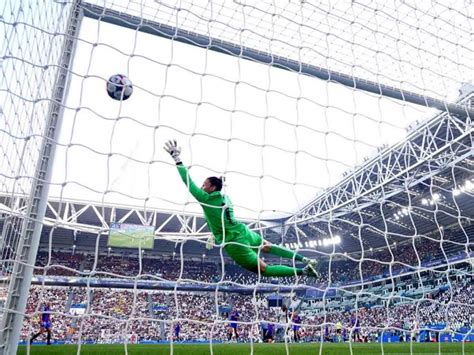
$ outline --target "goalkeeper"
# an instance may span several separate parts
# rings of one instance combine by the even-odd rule
[[[182,163],[180,157],[181,149],[177,144],[176,140],[171,140],[165,143],[164,149],[169,153],[176,163],[177,168],[183,182],[187,185],[190,192],[202,206],[206,221],[212,234],[207,243],[206,247],[210,249],[216,244],[224,243],[224,248],[226,252],[237,264],[250,271],[256,273],[260,272],[262,276],[281,277],[298,275],[317,276],[316,265],[316,260],[307,258],[286,248],[274,245],[265,240],[258,234],[252,231],[244,224],[234,219],[232,204],[226,195],[221,194],[222,180],[216,177],[210,177],[205,180],[201,188],[196,185],[189,176],[187,168]],[[267,265],[258,255],[258,248],[263,252],[305,263],[305,268],[300,268],[282,265]]]

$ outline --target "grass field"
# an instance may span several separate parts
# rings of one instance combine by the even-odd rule
[[[468,343],[464,344],[458,343],[413,343],[411,352],[409,343],[400,343],[398,344],[383,344],[383,354],[461,354],[470,355],[474,354],[474,343]],[[102,355],[125,354],[124,345],[82,345],[80,354]],[[77,345],[56,345],[49,346],[41,345],[31,347],[30,355],[51,354],[77,354]],[[250,354],[251,350],[250,344],[214,344],[212,347],[214,355],[226,354],[237,355]],[[170,354],[170,345],[140,345],[127,345],[128,354]],[[173,346],[173,355],[187,355],[210,354],[210,345],[180,344]],[[271,355],[286,354],[285,344],[254,344],[254,355]],[[304,344],[292,344],[288,346],[290,355],[319,354],[321,343],[306,343]],[[352,344],[352,354],[359,355],[382,354],[381,344],[377,343]],[[349,344],[341,344],[323,343],[322,354],[333,355],[351,354]],[[27,354],[26,346],[20,346],[17,354]]]

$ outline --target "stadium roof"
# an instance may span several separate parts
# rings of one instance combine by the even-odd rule
[[[286,244],[291,247],[324,254],[351,252],[357,252],[410,241],[415,237],[424,236],[440,240],[443,228],[462,232],[462,228],[470,224],[474,217],[474,206],[471,199],[474,191],[472,148],[472,129],[461,120],[446,114],[440,114],[414,128],[408,140],[387,148],[374,158],[346,176],[345,180],[329,189],[312,203],[288,219],[263,221],[251,220],[245,222],[252,228],[260,228],[265,237],[273,242]],[[212,254],[204,249],[204,241],[209,233],[201,214],[186,213],[133,206],[51,198],[48,204],[45,227],[42,236],[42,244],[47,246],[51,236],[54,248],[69,249],[73,246],[93,250],[99,237],[99,247],[106,249],[109,223],[113,221],[136,224],[153,225],[157,228],[157,239],[153,253],[159,255],[172,253],[181,247],[180,241],[188,240],[183,246],[183,254],[188,255]],[[4,215],[11,213],[22,213],[23,198],[12,199],[8,196],[1,196],[1,204]],[[328,240],[338,235],[342,242],[333,246]],[[56,226],[51,234],[51,226]],[[220,252],[216,249],[213,254]]]

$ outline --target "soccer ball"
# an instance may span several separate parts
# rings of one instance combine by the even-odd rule
[[[108,95],[113,99],[118,100],[126,100],[132,95],[133,91],[133,87],[131,81],[125,75],[119,74],[115,74],[108,79],[106,87]]]

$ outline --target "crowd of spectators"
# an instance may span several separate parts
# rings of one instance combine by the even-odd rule
[[[246,285],[254,284],[258,282],[271,284],[274,280],[246,271],[227,259],[223,275],[220,260],[192,260],[176,258],[160,258],[147,256],[140,259],[136,256],[123,255],[68,253],[55,251],[51,253],[40,251],[38,255],[35,273],[39,275],[57,276],[89,276],[105,278],[133,278],[172,281],[182,280],[205,283],[222,282],[231,282]],[[450,255],[445,248],[441,249],[443,243],[426,238],[418,239],[415,244],[410,243],[374,251],[367,251],[362,255],[341,255],[331,258],[319,258],[319,278],[292,277],[278,279],[279,284],[293,285],[297,283],[304,284],[339,284],[353,281],[368,280],[396,275],[403,271],[408,272],[416,270],[422,264],[431,261],[436,257],[443,259],[445,254]],[[453,253],[465,252],[465,247],[455,244],[456,248],[450,248],[448,252]]]
[[[329,333],[334,333],[334,327],[337,322],[341,322],[343,326],[348,332],[355,329],[351,322],[351,317],[356,317],[365,336],[378,336],[382,330],[403,333],[417,332],[434,325],[441,325],[445,331],[456,331],[464,327],[471,328],[474,314],[474,287],[468,283],[462,285],[456,285],[442,292],[436,292],[428,297],[404,303],[395,304],[391,300],[384,306],[368,308],[358,308],[357,313],[353,310],[320,314],[314,314],[311,308],[306,308],[304,313],[308,326],[306,334],[307,341],[317,339],[329,329]]]
[[[52,251],[50,252],[38,252],[36,260],[36,265],[35,274],[41,274],[63,276],[75,276],[79,275],[81,263],[84,257],[82,254],[77,254],[67,253],[56,251]],[[48,266],[45,269],[46,264]]]
[[[165,340],[184,341],[225,341],[229,340],[229,312],[239,313],[238,341],[262,341],[261,327],[265,324],[273,324],[276,338],[285,334],[284,330],[287,320],[280,307],[270,307],[267,297],[263,294],[251,295],[231,293],[201,292],[175,292],[171,291],[62,287],[33,286],[30,291],[24,324],[21,334],[23,340],[28,341],[30,335],[38,330],[42,303],[49,302],[51,306],[53,339],[57,341],[72,342],[111,343],[132,341],[161,341]],[[445,290],[434,292],[427,297],[409,302],[396,304],[393,300],[382,306],[368,308],[362,307],[341,312],[316,312],[303,301],[298,311],[302,319],[301,330],[301,340],[306,341],[318,341],[330,338],[335,332],[335,325],[340,322],[345,333],[350,334],[355,329],[351,318],[357,318],[363,337],[375,340],[382,330],[388,330],[412,332],[415,325],[419,330],[426,326],[434,324],[443,324],[446,329],[456,330],[463,326],[471,327],[471,317],[474,312],[474,287],[468,283],[454,284]],[[83,312],[77,313],[73,311],[78,304],[83,306]],[[180,327],[180,332],[177,337],[174,330],[178,323]]]
[[[280,308],[270,307],[264,294],[253,295],[214,291],[187,292],[129,289],[115,289],[99,287],[57,287],[36,285],[31,288],[21,336],[26,342],[31,334],[38,331],[41,308],[45,301],[50,303],[52,311],[53,338],[57,341],[74,342],[112,343],[137,340],[142,341],[174,340],[179,341],[205,341],[210,339],[224,341],[229,339],[229,312],[239,312],[239,341],[263,340],[261,332],[263,325],[274,324],[275,334],[282,334],[283,315]],[[342,255],[320,258],[318,268],[320,274],[316,279],[300,276],[271,279],[247,271],[227,259],[223,274],[221,260],[200,259],[188,259],[182,260],[178,257],[157,257],[147,255],[139,259],[136,255],[119,255],[108,252],[95,254],[78,252],[50,251],[39,251],[35,271],[36,276],[83,277],[124,279],[133,284],[134,280],[172,281],[226,285],[237,285],[253,290],[256,283],[262,283],[268,285],[307,285],[325,289],[330,285],[343,285],[353,281],[377,279],[393,276],[402,271],[412,271],[422,264],[467,250],[466,245],[458,244],[447,245],[448,236],[442,240],[420,238],[413,242],[395,245],[379,250],[367,250],[362,254]],[[377,336],[382,329],[405,330],[439,322],[454,330],[471,323],[470,315],[474,314],[474,294],[472,286],[459,283],[442,290],[438,289],[419,299],[414,297],[404,304],[394,298],[382,304],[353,303],[334,311],[329,306],[322,313],[314,304],[301,300],[300,314],[303,320],[301,338],[306,341],[319,341],[334,333],[336,323],[340,322],[348,333],[355,313],[366,338]],[[331,302],[331,296],[317,303]],[[179,337],[173,330],[179,324]],[[427,276],[434,278],[434,273]]]

